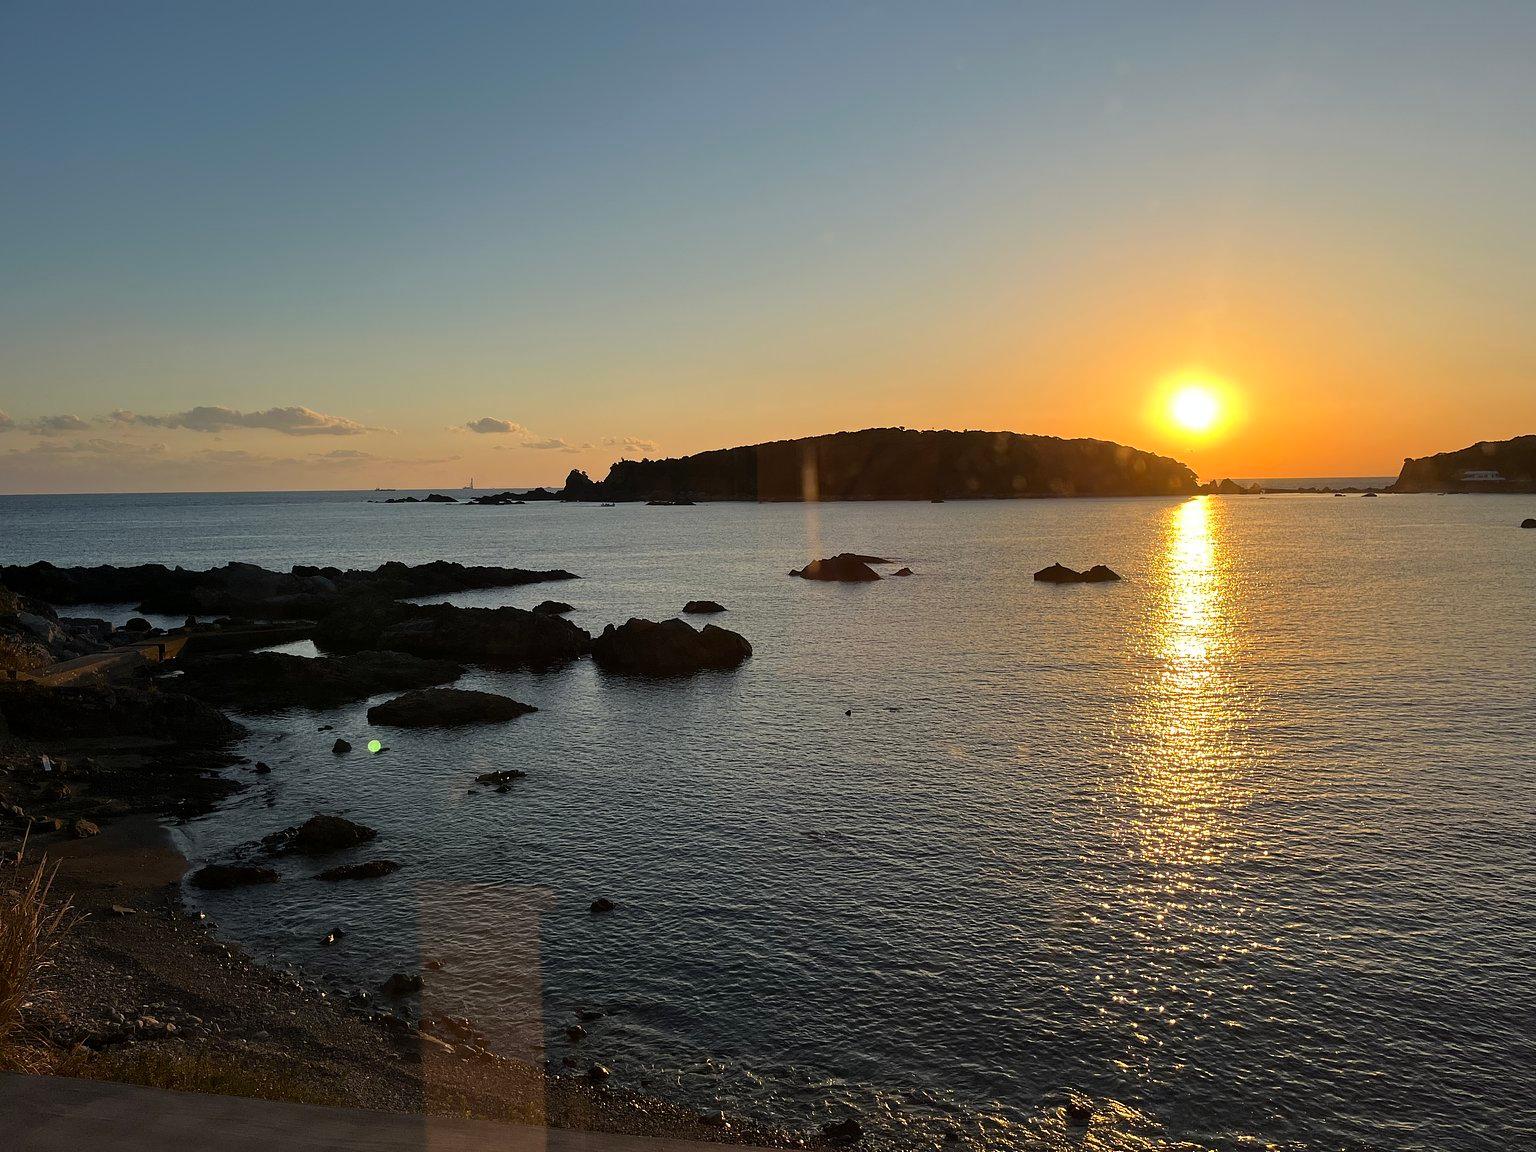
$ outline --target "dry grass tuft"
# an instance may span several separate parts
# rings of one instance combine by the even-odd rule
[[[14,856],[0,863],[0,1065],[26,1070],[32,1062],[29,1048],[19,1042],[24,1016],[50,996],[45,977],[52,964],[52,953],[73,922],[72,905],[69,900],[50,906],[50,896],[57,867],[50,871],[45,857],[31,865],[25,860],[26,840]]]

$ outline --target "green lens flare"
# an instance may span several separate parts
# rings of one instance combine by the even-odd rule
[[[367,746],[370,753],[377,753],[381,751],[383,746],[380,740],[374,739],[369,741],[368,746]]]

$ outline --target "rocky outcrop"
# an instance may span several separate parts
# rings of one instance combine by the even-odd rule
[[[556,615],[516,608],[459,608],[448,605],[425,606],[375,600],[334,613],[319,624],[315,639],[325,650],[339,652],[375,649],[405,652],[420,656],[458,660],[501,666],[553,667],[584,656],[591,644],[590,634]]]
[[[450,661],[427,659],[399,652],[365,651],[343,656],[312,658],[273,652],[235,653],[185,661],[185,671],[180,683],[184,691],[202,700],[255,710],[299,706],[318,709],[332,708],[384,692],[452,683],[462,675],[463,667]]]
[[[1213,480],[1202,486],[1199,491],[1206,494],[1225,495],[1258,495],[1263,494],[1263,487],[1257,483],[1245,486],[1229,478],[1218,481]]]
[[[873,563],[886,563],[883,559],[848,553],[843,553],[833,557],[813,561],[800,570],[791,570],[790,575],[809,580],[822,581],[861,582],[875,581],[882,578],[869,565]]]
[[[238,562],[204,571],[153,565],[60,568],[46,562],[0,568],[0,582],[17,592],[56,605],[84,603],[135,603],[145,612],[289,619],[321,617],[358,599],[419,597],[576,578],[569,571],[473,566],[443,561],[415,565],[391,562],[369,571],[297,565],[285,573]]]
[[[686,614],[715,614],[725,612],[725,607],[716,602],[708,600],[694,600],[686,603],[682,611]]]
[[[568,603],[546,599],[534,607],[531,611],[556,615],[563,615],[574,611],[574,607]]]
[[[985,498],[1032,496],[1178,495],[1196,492],[1197,480],[1191,469],[1174,460],[1106,441],[1027,435],[1005,432],[879,428],[712,451],[677,459],[617,461],[602,482],[594,483],[584,472],[572,471],[564,491],[564,499],[680,502],[702,500],[817,500]]]
[[[503,506],[522,505],[526,503],[525,499],[517,493],[507,491],[497,494],[489,494],[471,499],[466,502],[473,505],[488,506]]]
[[[1057,563],[1053,564],[1033,574],[1036,581],[1061,584],[1070,583],[1096,583],[1117,581],[1122,578],[1110,568],[1102,564],[1096,564],[1086,571],[1080,572]]]
[[[612,673],[661,677],[687,676],[707,669],[727,669],[736,667],[751,656],[753,650],[747,640],[737,633],[708,624],[698,631],[684,621],[676,619],[660,622],[634,618],[620,626],[608,625],[592,645],[592,658],[604,670]]]
[[[483,723],[503,722],[537,710],[533,706],[493,693],[446,688],[430,688],[410,692],[368,709],[367,717],[370,723],[398,727],[452,727]]]
[[[1502,441],[1484,441],[1462,449],[1419,458],[1405,458],[1398,480],[1387,489],[1392,492],[1528,493],[1536,491],[1536,435],[1525,435]]]
[[[354,847],[375,840],[377,830],[336,815],[319,814],[300,824],[263,837],[262,844],[267,851],[277,855],[322,855]]]
[[[52,688],[24,682],[0,687],[0,715],[13,734],[36,739],[143,737],[204,746],[220,744],[239,736],[243,729],[218,710],[190,696],[153,687],[86,685]]]

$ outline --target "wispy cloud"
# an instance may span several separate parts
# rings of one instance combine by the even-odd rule
[[[246,412],[220,406],[198,406],[182,412],[165,415],[147,415],[119,409],[110,415],[110,421],[121,424],[212,433],[241,429],[268,430],[291,436],[346,436],[391,430],[371,427],[351,419],[319,412],[304,406],[273,407],[266,410]]]

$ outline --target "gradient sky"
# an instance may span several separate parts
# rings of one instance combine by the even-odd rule
[[[0,3],[0,491],[231,489],[557,484],[573,465],[601,474],[618,455],[667,454],[865,426],[968,427],[1104,437],[1183,458],[1206,477],[1394,474],[1402,459],[1536,428],[1536,4],[1074,4],[349,2]],[[1170,430],[1154,403],[1169,374],[1198,369],[1226,382],[1239,404],[1217,434],[1200,440]]]

